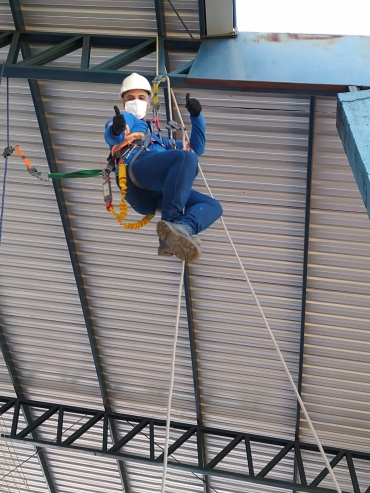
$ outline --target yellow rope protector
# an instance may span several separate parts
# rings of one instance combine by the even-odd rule
[[[118,166],[118,178],[119,186],[121,190],[120,209],[120,213],[118,213],[114,210],[114,206],[112,204],[107,210],[112,213],[119,223],[124,229],[134,230],[143,227],[149,223],[153,219],[155,215],[147,215],[141,220],[134,223],[129,223],[123,222],[127,215],[128,211],[127,204],[125,200],[125,197],[127,193],[127,184],[126,167],[124,163],[120,162]]]

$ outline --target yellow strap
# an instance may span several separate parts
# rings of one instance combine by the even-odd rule
[[[153,105],[154,109],[159,109],[159,101],[158,88],[158,84],[153,84]]]
[[[134,223],[127,223],[123,222],[128,212],[127,204],[125,200],[125,197],[127,193],[127,186],[126,167],[124,163],[120,161],[118,169],[118,180],[121,190],[120,209],[120,213],[116,212],[113,205],[107,210],[113,214],[113,215],[124,229],[128,229],[133,230],[138,229],[146,225],[153,219],[155,215],[147,215],[141,220]]]

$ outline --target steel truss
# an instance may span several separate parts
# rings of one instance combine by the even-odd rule
[[[109,413],[103,411],[43,402],[28,401],[7,397],[0,397],[0,414],[12,421],[10,435],[1,435],[1,439],[8,439],[45,448],[55,448],[78,451],[98,456],[108,457],[118,460],[127,460],[148,465],[161,466],[163,462],[163,450],[156,450],[157,436],[162,435],[166,424],[164,420],[141,417],[123,414]],[[169,458],[168,467],[186,472],[219,477],[279,488],[315,493],[335,493],[335,490],[318,486],[328,474],[326,467],[309,484],[307,480],[302,452],[308,452],[319,455],[319,449],[314,445],[270,437],[176,422],[171,422],[171,431],[179,436],[168,448]],[[344,459],[351,479],[354,493],[360,492],[356,471],[353,459],[370,461],[370,454],[361,452],[330,447],[324,447],[325,453],[334,456],[330,463],[333,468]],[[294,453],[301,483],[267,477],[290,452]],[[240,443],[245,447],[246,473],[223,469],[218,466]],[[199,442],[212,438],[227,439],[228,444],[218,453],[208,460],[203,466],[197,449]],[[263,444],[274,448],[279,447],[280,451],[261,470],[257,472],[251,444]],[[63,436],[63,423],[66,416],[71,415],[84,415],[88,420],[68,436]],[[171,460],[171,456],[185,444],[195,446],[194,462],[186,464]],[[32,437],[32,433],[51,420],[56,427],[56,438],[52,441],[41,440],[39,432],[37,440]],[[115,422],[117,428],[128,423],[132,426],[131,430],[124,433],[114,445],[109,445],[109,421]],[[99,448],[95,445],[87,446],[75,442],[89,431],[96,431],[96,435],[102,437]],[[21,406],[28,409],[32,415],[39,417],[20,430],[19,417]],[[147,438],[147,450],[143,452],[142,442],[136,453],[133,439],[143,432]],[[121,450],[122,448],[130,443],[130,453]],[[193,439],[202,436],[202,440]],[[366,492],[370,492],[370,485]]]
[[[126,72],[119,69],[152,53],[156,52],[156,37],[148,37],[74,34],[12,31],[0,31],[0,48],[10,45],[4,73],[4,77],[73,81],[99,83],[120,84],[125,76],[129,75],[131,71]],[[195,57],[201,44],[201,40],[192,40],[188,38],[171,38],[161,37],[159,44],[160,51],[172,51],[193,53]],[[90,69],[90,54],[92,48],[116,49],[122,52]],[[80,68],[47,66],[50,63],[61,58],[81,48]],[[191,67],[193,60],[183,66],[169,73],[170,80],[173,87],[185,87],[187,75]],[[20,50],[24,44],[31,46],[48,46],[40,52],[18,62]],[[143,72],[142,74],[150,79],[154,78],[156,74],[151,72]]]

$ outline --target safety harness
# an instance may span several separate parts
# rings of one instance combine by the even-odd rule
[[[126,229],[138,229],[149,223],[156,214],[147,215],[141,220],[135,223],[128,223],[124,222],[128,211],[125,199],[127,192],[127,174],[135,186],[140,188],[144,188],[135,178],[131,171],[133,163],[141,154],[144,150],[148,149],[152,136],[150,126],[146,133],[136,132],[127,135],[123,142],[113,147],[108,158],[108,163],[103,172],[103,194],[107,211],[112,213],[122,227]],[[120,213],[116,212],[112,203],[112,191],[110,174],[116,170],[116,166],[118,170],[117,181],[121,191],[120,208]],[[136,150],[136,154],[132,155]]]

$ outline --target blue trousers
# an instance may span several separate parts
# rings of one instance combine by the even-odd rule
[[[218,201],[191,188],[198,171],[198,158],[194,153],[183,150],[169,150],[161,152],[143,152],[133,164],[132,171],[136,180],[148,190],[139,189],[128,179],[128,192],[126,196],[126,200],[136,212],[146,215],[155,213],[156,209],[160,207],[163,220],[187,225],[191,227],[193,234],[197,234],[207,228],[222,215],[222,207]]]

